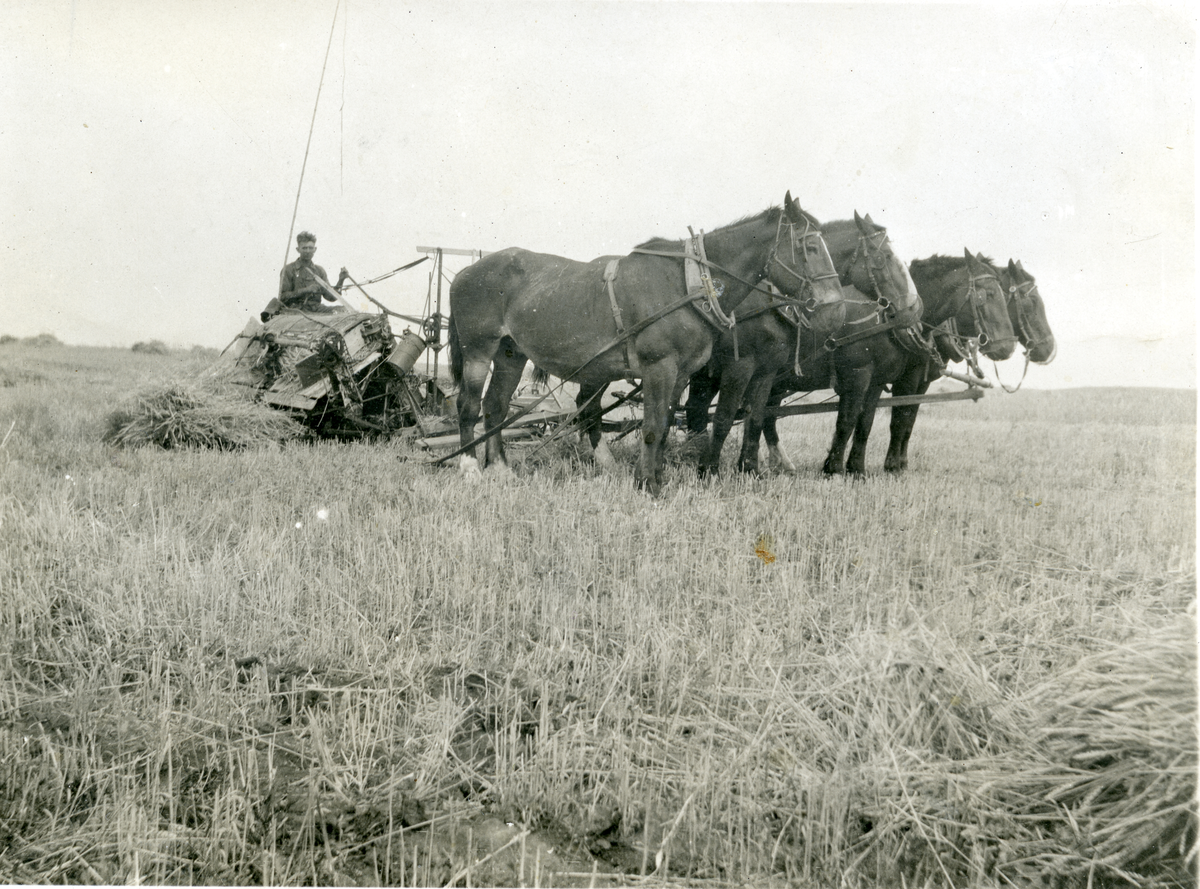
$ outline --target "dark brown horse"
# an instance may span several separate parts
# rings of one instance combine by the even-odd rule
[[[1056,341],[1046,317],[1044,303],[1039,293],[1034,276],[1025,270],[1021,262],[1010,259],[1007,268],[1000,272],[1007,292],[1010,320],[1029,361],[1039,364],[1049,364],[1056,355]]]
[[[491,431],[506,418],[512,394],[528,360],[554,376],[579,383],[582,392],[599,393],[611,380],[636,378],[642,381],[644,412],[638,482],[657,495],[663,483],[663,449],[673,408],[690,374],[707,361],[719,327],[764,278],[811,311],[841,300],[836,274],[820,231],[788,193],[782,208],[777,206],[706,234],[703,245],[715,305],[697,307],[702,293],[688,290],[684,266],[685,244],[681,241],[651,240],[625,257],[603,257],[586,263],[511,247],[490,255],[459,273],[450,290],[450,344],[452,373],[461,386],[458,402],[463,471],[478,472],[472,441],[482,399],[485,428]],[[502,437],[494,434],[487,440],[486,463],[506,467]],[[485,400],[482,392],[490,370]]]
[[[702,401],[701,432],[707,423],[707,411],[713,392],[703,389],[714,371],[720,378],[720,398],[713,422],[713,433],[699,467],[702,474],[717,471],[723,446],[737,414],[743,408],[761,419],[774,379],[820,349],[826,337],[763,294],[754,294],[742,305],[736,336],[723,334],[708,368],[693,375],[689,396],[689,422],[694,418],[693,412]],[[908,270],[893,251],[884,228],[856,213],[853,221],[834,221],[821,226],[842,283],[862,302],[870,292],[870,302],[881,313],[915,318],[920,312],[919,296]],[[747,466],[743,457],[742,468],[754,471],[756,459]]]
[[[1005,292],[1009,319],[1019,341],[1026,351],[1026,361],[1045,365],[1054,359],[1056,352],[1056,343],[1045,314],[1044,306],[1034,278],[1010,258],[1006,269],[996,269]],[[893,395],[923,395],[948,362],[962,359],[962,354],[952,339],[940,336],[937,340],[939,365],[931,359],[922,367],[914,365],[893,384]],[[890,472],[902,472],[908,465],[908,446],[919,410],[920,404],[893,408],[891,414],[889,447],[885,461],[885,469]]]
[[[794,467],[779,446],[775,417],[770,413],[786,393],[832,388],[839,394],[839,411],[833,442],[823,468],[828,475],[844,472],[864,475],[866,447],[882,387],[903,377],[911,365],[925,368],[933,352],[928,333],[953,318],[959,334],[978,339],[985,353],[998,359],[1010,356],[1015,340],[999,276],[984,259],[964,250],[964,258],[935,257],[913,262],[909,269],[922,295],[921,327],[927,332],[919,337],[906,332],[902,326],[886,327],[874,303],[859,296],[843,330],[820,347],[810,346],[799,377],[791,370],[778,376],[763,408],[748,405],[739,469],[757,471],[759,431],[766,437],[772,465],[790,471]],[[705,380],[701,380],[694,402],[689,394],[689,430],[701,430],[707,405],[703,405]],[[848,461],[844,451],[853,434],[853,443]]]

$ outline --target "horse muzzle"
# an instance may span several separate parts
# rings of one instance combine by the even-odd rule
[[[1028,350],[1029,357],[1031,362],[1042,365],[1048,364],[1052,362],[1056,356],[1057,352],[1057,347],[1055,338],[1051,337],[1046,340],[1042,340],[1034,343]]]
[[[993,340],[985,334],[981,334],[978,339],[980,349],[984,355],[993,360],[998,361],[1005,360],[1011,357],[1014,353],[1017,341],[1016,337],[1007,337]]]

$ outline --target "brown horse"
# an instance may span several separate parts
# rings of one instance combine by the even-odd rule
[[[740,407],[761,416],[776,377],[820,349],[826,334],[802,323],[801,319],[762,294],[753,294],[742,306],[735,339],[731,333],[723,335],[708,368],[692,376],[688,404],[690,429],[697,406],[702,404],[699,431],[707,424],[707,412],[713,390],[706,391],[707,375],[714,372],[720,377],[720,398],[713,422],[712,436],[700,464],[701,475],[717,471],[723,446]],[[909,271],[893,251],[884,228],[855,213],[855,220],[833,221],[821,227],[843,285],[861,301],[864,293],[871,293],[871,303],[882,313],[916,318],[920,311],[920,301]],[[754,471],[756,460],[748,467],[743,457],[742,468]]]
[[[1056,352],[1056,343],[1045,314],[1044,306],[1034,278],[1010,258],[1006,269],[995,269],[1006,294],[1007,312],[1017,338],[1026,351],[1026,361],[1045,365],[1054,359]],[[948,362],[963,358],[952,339],[940,336],[937,340],[940,366],[931,359],[922,366],[913,365],[893,386],[893,396],[924,394]],[[908,446],[919,410],[920,404],[893,408],[891,414],[889,448],[885,460],[885,469],[890,472],[902,472],[908,465]]]
[[[624,257],[603,257],[586,263],[511,247],[490,255],[461,271],[451,287],[450,349],[452,373],[461,386],[458,405],[463,471],[478,472],[472,441],[482,399],[485,427],[491,431],[503,421],[527,360],[554,376],[579,383],[583,392],[598,394],[611,380],[636,378],[642,381],[644,413],[637,481],[657,496],[663,484],[663,450],[673,408],[689,376],[708,360],[715,337],[743,300],[765,279],[813,314],[840,301],[841,293],[828,249],[814,220],[787,194],[784,203],[704,235],[702,263],[711,280],[710,303],[698,305],[702,291],[687,289],[683,241],[651,240]],[[486,445],[486,464],[506,467],[502,436],[492,434]],[[482,393],[490,370],[485,400]]]
[[[879,324],[880,312],[870,301],[859,296],[843,330],[818,347],[810,341],[802,358],[802,376],[786,370],[776,378],[765,405],[748,405],[739,468],[757,472],[759,433],[766,437],[772,466],[790,471],[794,468],[780,447],[773,410],[785,394],[833,387],[839,394],[838,418],[833,441],[824,466],[825,473],[864,475],[866,447],[882,387],[905,377],[912,367],[926,368],[933,347],[904,332],[904,327]],[[979,339],[985,353],[998,359],[1010,356],[1015,340],[999,275],[983,257],[964,252],[964,258],[937,257],[913,262],[909,268],[922,296],[921,326],[928,332],[953,318],[961,334]],[[689,394],[689,429],[702,432],[708,407],[704,400],[706,381],[700,378],[697,392]],[[848,461],[844,452],[852,434],[853,442]]]
[[[1000,271],[1008,296],[1008,305],[1011,322],[1021,344],[1026,351],[1027,360],[1040,364],[1049,364],[1056,356],[1056,341],[1046,317],[1044,303],[1038,290],[1034,276],[1025,270],[1020,260],[1014,261],[1010,259],[1007,268]]]

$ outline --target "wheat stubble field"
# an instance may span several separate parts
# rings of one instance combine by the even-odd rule
[[[516,478],[468,484],[451,469],[431,469],[407,443],[283,443],[228,450],[115,447],[102,441],[109,415],[136,390],[193,374],[204,357],[12,342],[0,349],[0,880],[17,883],[764,886],[1194,886],[1196,837],[1195,474],[1196,396],[1193,390],[1033,390],[923,409],[904,477],[881,472],[887,414],[878,417],[865,483],[819,477],[833,418],[792,418],[781,424],[798,476],[700,482],[678,456],[665,495],[656,502],[633,489],[631,439],[613,447],[623,475],[605,476],[577,463],[571,444],[515,452]]]

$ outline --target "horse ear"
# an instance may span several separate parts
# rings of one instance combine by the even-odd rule
[[[1017,267],[1013,260],[1009,258],[1007,269],[1010,274],[1015,274]]]
[[[1025,271],[1022,264],[1020,260],[1016,260],[1016,265],[1017,267],[1020,271],[1025,272]]]
[[[968,248],[964,247],[964,257],[969,260],[974,260],[975,257]]]
[[[867,213],[864,220],[867,226],[873,231],[877,226],[873,221],[869,213]]]
[[[864,234],[868,233],[864,225],[864,221],[860,216],[857,210],[855,210],[854,215],[854,220],[856,225],[860,231]]]

